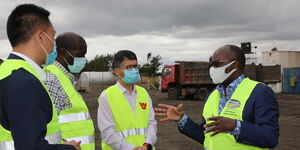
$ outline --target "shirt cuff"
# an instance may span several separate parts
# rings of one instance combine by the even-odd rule
[[[183,130],[187,122],[188,118],[189,117],[185,114],[184,113],[182,117],[178,122],[177,120],[177,124],[180,130]]]
[[[154,140],[150,138],[146,138],[144,142],[145,143],[151,144],[153,147],[155,144],[156,140]]]
[[[236,126],[234,130],[229,133],[232,135],[237,139],[240,134],[241,128],[241,121],[240,120],[236,120]]]

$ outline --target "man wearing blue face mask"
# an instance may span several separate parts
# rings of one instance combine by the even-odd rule
[[[99,97],[98,120],[98,126],[101,132],[102,142],[102,150],[151,150],[156,142],[157,123],[154,117],[154,113],[151,100],[146,90],[143,88],[134,84],[140,79],[138,67],[137,58],[133,51],[123,50],[116,53],[113,58],[112,66],[113,72],[118,78],[118,82],[104,91]]]
[[[200,124],[196,123],[183,113],[183,105],[181,104],[176,107],[159,103],[160,108],[154,108],[157,112],[156,116],[161,116],[165,117],[159,121],[176,120],[180,132],[202,144],[206,150],[265,150],[276,147],[278,142],[279,132],[278,118],[279,116],[278,106],[275,95],[271,88],[261,83],[252,80],[246,77],[243,73],[245,62],[245,56],[243,52],[239,47],[232,45],[226,45],[216,50],[212,57],[210,73],[212,79],[215,84],[218,84],[216,88],[207,98],[204,107],[202,117],[204,121]]]
[[[82,150],[95,150],[94,133],[94,128],[93,123],[90,116],[89,111],[81,95],[77,91],[74,86],[75,82],[74,74],[78,74],[82,71],[85,66],[87,61],[85,57],[87,50],[87,46],[85,40],[81,36],[71,32],[67,32],[58,36],[56,39],[58,55],[54,63],[45,67],[46,75],[45,83],[48,88],[51,95],[52,95],[53,101],[59,115],[59,121],[63,140],[70,141],[74,140],[82,143],[80,146]]]
[[[48,92],[47,88],[43,82],[44,76],[44,72],[40,66],[52,64],[56,57],[56,53],[54,40],[55,34],[55,30],[49,18],[50,12],[41,7],[31,4],[23,4],[16,7],[11,13],[8,18],[7,25],[7,33],[9,41],[12,47],[12,52],[4,62],[0,66],[0,150],[79,150],[79,143],[73,141],[64,143],[69,145],[59,144],[63,142],[62,139],[56,110],[51,100],[51,96]]]

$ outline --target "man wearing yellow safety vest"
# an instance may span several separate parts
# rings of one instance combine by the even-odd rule
[[[67,141],[71,141],[73,140],[82,142],[80,146],[82,150],[94,150],[95,148],[94,129],[93,122],[91,119],[88,108],[79,92],[74,88],[75,80],[74,75],[80,73],[85,66],[87,61],[85,57],[87,50],[87,45],[85,41],[81,36],[71,32],[67,32],[58,36],[56,40],[58,55],[54,63],[44,68],[46,72],[46,76],[45,83],[48,88],[55,106],[57,109],[60,126],[61,130],[62,138]]]
[[[138,67],[137,58],[133,52],[128,50],[123,50],[116,53],[113,58],[112,64],[113,72],[118,78],[118,82],[104,91],[99,97],[98,120],[98,125],[101,132],[102,142],[102,150],[149,150],[153,149],[157,139],[156,135],[157,129],[157,123],[154,117],[154,113],[151,100],[146,90],[143,88],[134,84],[140,79]]]
[[[13,52],[9,55],[8,59],[3,62],[0,67],[0,141],[0,149],[5,150],[80,150],[80,142],[71,141],[61,145],[62,141],[57,113],[46,87],[42,81],[44,77],[44,73],[40,66],[52,63],[56,56],[56,51],[54,39],[55,31],[49,19],[50,13],[43,8],[32,4],[24,4],[16,7],[9,16],[7,23],[7,33]]]
[[[245,65],[245,56],[243,52],[239,47],[232,45],[226,45],[216,50],[212,57],[211,63],[210,74],[212,79],[215,84],[218,84],[215,90],[207,97],[204,107],[202,116],[204,121],[200,125],[191,120],[187,115],[183,113],[183,106],[181,103],[176,107],[159,103],[160,108],[155,108],[156,115],[165,117],[159,121],[176,120],[180,132],[204,145],[205,150],[261,150],[273,148],[277,145],[278,141],[279,133],[278,117],[279,117],[278,105],[276,101],[275,95],[271,88],[261,83],[257,82],[245,77],[243,74],[243,70]]]

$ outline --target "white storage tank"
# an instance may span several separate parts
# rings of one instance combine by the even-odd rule
[[[82,72],[80,76],[78,85],[80,89],[84,88],[88,88],[91,85],[103,84],[107,85],[111,85],[117,82],[117,77],[110,72]]]

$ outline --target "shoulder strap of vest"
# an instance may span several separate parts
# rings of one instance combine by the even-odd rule
[[[144,92],[142,93],[146,92],[147,93],[146,89],[140,86],[136,85],[135,86],[137,91]]]
[[[44,68],[43,69],[44,71],[53,73],[58,79],[60,75],[64,75],[64,74],[57,66],[53,65],[49,65]]]
[[[58,68],[58,67],[54,65],[50,65],[46,67],[45,66],[44,71],[47,71],[52,73],[56,76],[63,88],[67,95],[69,96],[68,94],[72,92],[74,90],[75,90],[73,85],[69,78],[65,75],[63,71]]]
[[[114,85],[113,85],[104,90],[104,92],[109,93],[113,91],[114,89],[115,91],[117,87],[118,88],[116,84]]]
[[[23,68],[27,71],[35,76],[40,80],[40,78],[36,72],[31,65],[27,62],[23,60],[15,59],[9,59],[5,61],[1,64],[0,69],[1,70],[0,75],[0,80],[1,80],[7,77],[12,74],[12,72],[21,68]]]
[[[242,97],[246,97],[247,100],[248,98],[252,92],[253,90],[259,82],[252,80],[249,78],[245,78],[239,85],[236,89],[232,96],[232,97],[236,97],[240,99],[242,99]],[[238,95],[239,93],[243,93],[243,95]]]
[[[111,86],[105,90],[103,91],[107,93],[105,94],[107,94],[114,91],[115,90],[119,90],[118,86],[116,84],[112,86]],[[144,93],[146,92],[147,93],[146,89],[140,86],[136,85],[134,86],[136,86],[136,90],[141,92]]]
[[[52,99],[52,98],[49,92],[48,93],[48,89],[41,79],[41,78],[34,69],[29,63],[23,60],[17,59],[8,59],[1,64],[0,69],[1,70],[0,75],[0,80],[1,80],[7,77],[12,74],[12,72],[21,68],[25,69],[27,71],[36,77],[40,82],[45,89],[48,94],[50,99]]]

